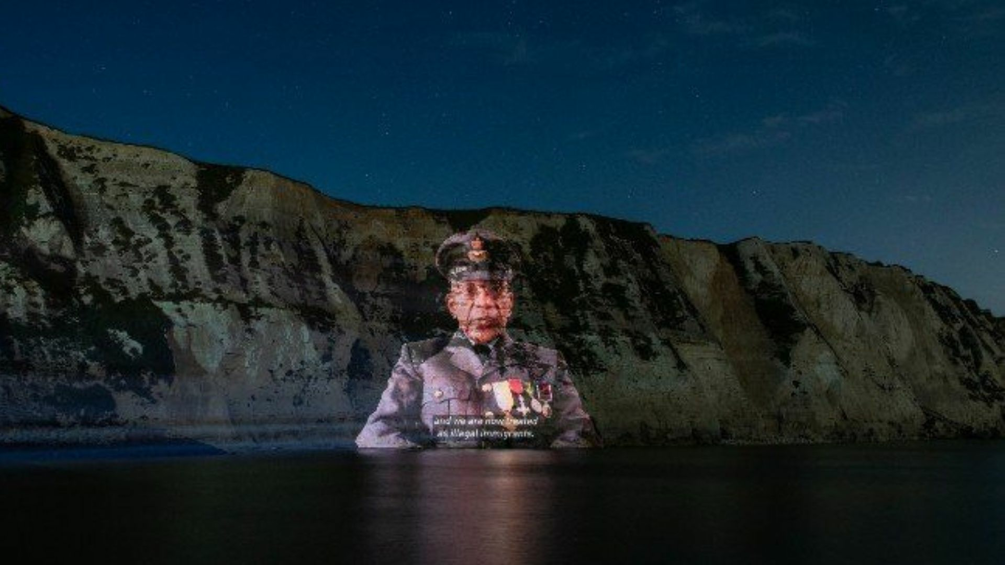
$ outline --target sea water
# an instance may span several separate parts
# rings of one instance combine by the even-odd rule
[[[694,447],[576,451],[512,451],[444,450],[360,453],[353,451],[236,455],[123,450],[56,456],[52,452],[0,457],[4,562],[17,563],[62,557],[63,562],[81,562],[94,556],[115,562],[152,563],[525,563],[1005,563],[1005,441],[956,441],[889,444]]]

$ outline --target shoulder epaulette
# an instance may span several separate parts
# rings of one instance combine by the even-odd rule
[[[450,341],[451,337],[447,335],[420,341],[410,342],[407,345],[411,351],[412,355],[412,362],[417,365],[443,350]]]

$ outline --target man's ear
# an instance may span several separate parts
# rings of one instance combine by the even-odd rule
[[[451,291],[445,295],[444,299],[444,303],[446,307],[448,312],[455,318],[457,317],[454,313],[455,298],[454,293]]]

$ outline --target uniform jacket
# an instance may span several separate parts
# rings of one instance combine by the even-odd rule
[[[407,448],[434,445],[466,447],[509,446],[544,447],[591,447],[600,445],[600,439],[569,375],[566,363],[558,351],[524,342],[515,341],[504,333],[494,341],[488,352],[478,353],[463,333],[459,331],[452,336],[403,344],[400,355],[377,407],[356,439],[360,448],[377,447]],[[481,437],[459,436],[446,437],[444,422],[453,416],[485,420]],[[504,418],[519,425],[522,436],[500,438],[501,431],[514,429],[498,425]]]

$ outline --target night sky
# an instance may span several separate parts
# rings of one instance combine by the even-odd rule
[[[6,2],[0,18],[0,106],[72,133],[161,147],[194,159],[264,168],[311,184],[331,196],[367,204],[474,209],[498,205],[538,210],[594,213],[651,223],[662,234],[727,242],[754,235],[773,241],[808,240],[870,260],[897,263],[951,287],[1001,316],[1005,310],[1005,3],[980,0],[939,0],[876,2],[467,2]]]

